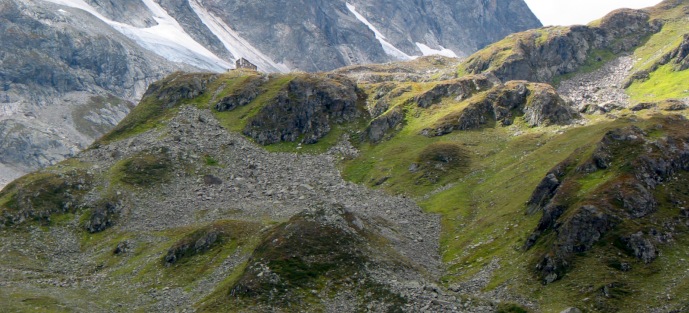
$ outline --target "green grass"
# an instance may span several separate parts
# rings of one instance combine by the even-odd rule
[[[205,155],[204,157],[204,161],[205,165],[210,166],[217,166],[219,165],[219,161],[213,157],[209,155]]]
[[[634,102],[656,102],[662,100],[678,98],[689,98],[689,85],[685,82],[689,82],[689,70],[679,71],[675,71],[672,64],[668,64],[662,66],[650,74],[650,78],[645,81],[633,83],[626,91]]]
[[[405,127],[391,139],[376,145],[364,143],[358,146],[361,152],[359,158],[343,162],[343,175],[346,179],[390,192],[414,197],[422,208],[429,212],[442,214],[441,250],[448,269],[442,281],[449,284],[468,279],[496,257],[501,259],[501,267],[488,285],[487,290],[506,284],[516,293],[538,300],[543,311],[558,311],[577,304],[583,297],[579,294],[565,295],[568,283],[557,283],[546,288],[531,274],[532,253],[521,250],[526,239],[535,227],[540,215],[529,216],[525,214],[525,203],[536,186],[550,169],[581,147],[590,146],[598,142],[608,130],[627,125],[651,126],[655,123],[648,115],[638,115],[637,120],[622,118],[613,120],[592,116],[587,126],[567,127],[558,126],[531,128],[519,123],[509,127],[489,127],[474,131],[457,131],[439,138],[426,138],[418,133],[449,112],[461,110],[461,104],[445,101],[427,110],[413,109],[408,110]],[[420,183],[417,174],[409,172],[409,166],[418,160],[424,149],[440,142],[453,143],[465,150],[470,160],[467,167],[461,171],[452,171],[435,183],[427,182]],[[604,173],[596,173],[580,181],[583,192],[596,189],[612,177]],[[577,284],[597,282],[595,275],[584,275],[575,270],[567,276],[583,276]],[[587,261],[576,266],[585,268]],[[382,178],[386,178],[383,184],[377,187]],[[548,293],[552,298],[541,296]]]
[[[166,152],[152,152],[144,152],[122,161],[114,167],[118,173],[114,175],[118,178],[119,182],[132,186],[141,187],[149,187],[153,185],[167,181],[170,177],[172,170],[172,160],[166,154]]]
[[[645,81],[636,81],[626,90],[633,102],[653,102],[673,98],[684,98],[689,97],[689,89],[684,83],[689,77],[689,71],[674,71],[672,63],[658,67],[659,59],[679,46],[682,41],[684,34],[688,33],[687,28],[689,22],[686,18],[686,10],[689,6],[684,3],[670,10],[651,10],[653,18],[663,21],[664,24],[660,32],[653,35],[641,46],[634,51],[635,62],[632,72],[646,71],[650,73],[650,78]]]

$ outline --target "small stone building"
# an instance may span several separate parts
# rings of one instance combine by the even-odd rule
[[[245,68],[243,69],[248,69],[256,71],[258,70],[256,65],[255,65],[243,57],[236,60],[236,69]]]

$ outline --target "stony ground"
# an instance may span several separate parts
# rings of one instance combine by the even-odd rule
[[[629,107],[629,96],[625,93],[624,86],[624,81],[630,74],[634,62],[632,56],[622,56],[607,63],[600,68],[592,72],[579,74],[569,79],[562,81],[558,87],[558,91],[561,95],[569,98],[581,109],[591,105],[603,106],[610,105],[621,107]]]
[[[476,299],[479,295],[475,287],[457,287],[452,291],[439,288],[437,282],[442,270],[439,248],[440,216],[426,214],[410,199],[395,197],[344,181],[334,164],[336,159],[356,152],[345,140],[324,155],[284,153],[270,153],[250,142],[242,136],[223,129],[210,112],[188,107],[184,109],[164,127],[118,142],[85,151],[77,159],[88,164],[91,173],[107,175],[109,169],[119,161],[141,152],[167,148],[178,168],[170,182],[148,189],[121,190],[119,195],[127,199],[124,212],[112,231],[133,234],[127,241],[131,247],[159,244],[162,239],[149,234],[176,228],[203,224],[222,219],[253,221],[284,221],[305,209],[338,206],[371,220],[380,221],[378,231],[386,236],[397,252],[418,266],[418,271],[395,271],[372,269],[371,275],[412,301],[406,306],[409,312],[489,312],[494,310],[494,302]],[[250,256],[245,252],[237,252],[231,255],[216,269],[193,285],[185,288],[165,287],[128,297],[129,301],[118,303],[102,302],[98,294],[118,294],[126,289],[136,290],[147,285],[143,282],[131,282],[131,276],[117,274],[117,267],[102,269],[97,257],[102,249],[84,248],[78,220],[73,220],[64,227],[50,227],[28,226],[27,236],[18,236],[11,230],[1,230],[0,236],[0,283],[5,291],[0,293],[0,297],[13,293],[37,293],[60,299],[65,307],[79,309],[89,306],[105,310],[124,310],[145,307],[152,311],[193,310],[192,304],[209,295],[221,281]],[[333,311],[352,311],[345,294],[331,299],[328,305]],[[133,271],[145,270],[144,264],[157,262],[149,259]],[[22,261],[34,257],[41,259],[27,263]],[[205,163],[210,159],[218,163],[211,166]]]

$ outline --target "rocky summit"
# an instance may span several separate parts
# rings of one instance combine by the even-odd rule
[[[294,1],[140,0],[131,1],[77,0],[5,0],[0,5],[1,48],[0,54],[0,138],[5,138],[0,145],[0,187],[23,174],[58,162],[78,152],[115,126],[141,98],[150,84],[176,71],[204,71],[223,72],[236,66],[235,61],[243,57],[265,72],[316,71],[330,70],[348,65],[406,60],[425,55],[438,54],[457,57],[465,56],[513,32],[538,27],[539,23],[522,0],[511,0],[494,3],[472,0],[420,3],[413,1],[382,3],[371,1]]]
[[[0,311],[17,312],[53,311],[310,312],[680,312],[689,311],[689,206],[689,105],[687,55],[689,0],[668,0],[648,9],[615,11],[588,25],[538,28],[512,34],[462,59],[437,55],[390,63],[350,65],[327,72],[276,73],[243,68],[219,72],[182,72],[190,66],[155,55],[159,72],[176,71],[142,86],[136,107],[128,85],[106,85],[104,73],[70,81],[77,86],[91,79],[123,92],[102,93],[100,101],[113,102],[99,112],[121,107],[121,121],[109,119],[111,127],[80,123],[98,139],[71,157],[10,182],[0,194]],[[180,18],[187,12],[205,9],[210,18],[229,12],[252,12],[253,1],[221,8],[212,2],[133,1],[126,5],[105,1],[84,1],[78,11],[70,0],[2,4],[30,18],[68,13],[109,25],[113,34],[132,28],[200,25],[197,20]],[[340,19],[363,23],[384,50],[411,53],[392,32],[373,33],[376,5],[334,2]],[[140,41],[124,35],[126,58],[135,58]],[[66,80],[52,79],[41,82],[56,91]],[[22,130],[17,117],[0,130]],[[488,7],[512,8],[508,2],[481,2]],[[71,117],[98,120],[89,110]],[[292,29],[280,24],[274,28],[289,36]],[[55,8],[42,15],[29,14],[39,8]],[[48,47],[52,41],[28,34]],[[198,44],[204,33],[189,32]],[[207,46],[214,55],[224,55],[217,47]],[[326,11],[316,14],[325,22],[330,16]],[[84,73],[98,73],[84,64]],[[6,137],[16,143],[27,137]],[[125,65],[121,71],[138,71]],[[399,27],[392,18],[388,27]]]

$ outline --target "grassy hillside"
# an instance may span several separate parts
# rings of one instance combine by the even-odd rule
[[[257,146],[292,161],[329,152],[345,180],[415,201],[425,212],[440,215],[441,289],[457,297],[496,309],[556,313],[573,306],[587,312],[688,311],[688,246],[689,157],[686,130],[689,111],[679,103],[689,95],[680,53],[688,27],[689,1],[668,0],[648,11],[620,11],[588,26],[544,28],[512,35],[457,64],[445,58],[424,58],[408,63],[344,68],[333,73],[271,75],[242,70],[219,74],[175,74],[153,85],[130,115],[82,156],[17,180],[0,192],[0,236],[16,241],[0,259],[4,265],[30,273],[30,278],[12,272],[0,278],[31,281],[34,287],[0,289],[0,307],[12,311],[66,311],[73,307],[118,310],[113,303],[134,303],[142,311],[167,310],[155,301],[164,291],[182,289],[179,302],[197,299],[193,307],[202,311],[319,311],[344,291],[357,304],[353,311],[420,310],[392,287],[380,285],[366,270],[383,267],[390,275],[411,272],[425,279],[432,276],[394,249],[405,240],[401,230],[378,220],[341,212],[280,213],[291,210],[273,189],[208,208],[213,194],[241,194],[264,183],[254,175],[264,163],[249,151]],[[651,102],[659,106],[620,108],[600,115],[574,112],[549,84],[594,70],[624,53],[635,57],[627,91],[632,103]],[[60,245],[55,238],[69,238],[82,258],[84,278],[58,274],[64,262],[54,262],[54,256],[26,254],[21,245],[41,252],[41,245]],[[187,218],[193,226],[125,226],[128,218],[152,218],[139,212],[168,216],[170,225]],[[174,216],[175,202],[148,212],[144,206],[163,203],[174,192],[194,211],[194,216]],[[534,210],[533,199],[552,173],[558,181],[545,206]],[[255,145],[242,146],[238,140],[221,139],[221,130],[246,135]],[[103,287],[91,277],[113,281],[101,289],[60,289],[61,284]],[[297,184],[301,191],[326,188],[329,195],[348,184],[319,186]],[[260,195],[274,215],[259,205],[248,210],[240,205]],[[544,260],[558,259],[557,278],[549,279]],[[225,172],[236,188],[215,190],[224,183],[216,174]],[[615,38],[580,50],[571,43]],[[537,52],[547,57],[549,48],[557,51],[542,63],[531,62]],[[600,214],[588,220],[587,206],[597,205]],[[647,194],[628,186],[632,182],[643,183]],[[643,165],[653,163],[656,174],[639,170]],[[58,273],[41,271],[48,260]],[[642,202],[653,208],[633,215]],[[295,189],[290,195],[301,201]],[[512,81],[518,78],[541,82]],[[548,214],[560,210],[550,221]],[[191,134],[196,142],[184,141]]]

